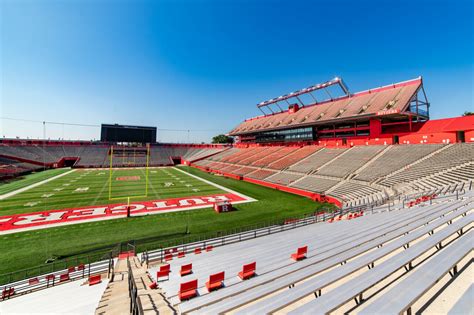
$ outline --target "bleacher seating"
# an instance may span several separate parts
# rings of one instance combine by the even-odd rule
[[[312,145],[308,145],[300,148],[296,150],[293,150],[293,152],[278,160],[276,160],[272,163],[268,165],[268,168],[279,170],[282,170],[296,163],[317,151],[321,149],[321,147],[316,146]]]
[[[181,313],[225,313],[237,310],[237,314],[264,314],[282,311],[286,313],[293,312],[335,311],[397,270],[410,265],[410,277],[416,277],[418,268],[431,269],[410,264],[416,259],[433,248],[438,248],[438,253],[448,253],[464,247],[466,243],[472,244],[472,233],[468,228],[474,221],[473,207],[474,203],[474,194],[470,192],[462,199],[437,200],[431,205],[418,206],[410,209],[398,208],[373,214],[335,221],[331,224],[321,223],[313,224],[267,236],[219,247],[204,255],[188,256],[183,261],[171,263],[171,269],[175,270],[183,263],[193,263],[193,275],[196,286],[193,299],[182,301],[180,290],[181,281],[179,275],[171,273],[169,281],[160,282],[159,286],[171,304],[175,305]],[[217,271],[225,271],[225,286],[209,294],[205,282]],[[238,275],[249,261],[255,261],[259,266],[258,274],[244,281]],[[288,259],[302,243],[308,246],[305,260],[295,261]],[[424,260],[423,264],[437,264],[439,254]],[[390,288],[378,292],[372,299],[376,300],[389,292]],[[314,293],[318,298],[306,299]],[[359,307],[354,302],[350,307]],[[444,247],[437,247],[441,241]],[[351,276],[358,271],[357,277]],[[152,266],[150,274],[154,274]]]
[[[276,172],[271,170],[259,169],[247,174],[248,177],[256,179],[264,179],[276,173]]]
[[[253,166],[264,167],[265,167],[269,165],[271,163],[280,159],[284,157],[288,154],[296,150],[292,147],[277,147],[271,151],[266,151],[263,156],[261,156],[257,157],[254,161],[249,164]]]
[[[361,167],[369,161],[376,155],[387,147],[383,146],[357,146],[352,148],[344,154],[340,156],[324,166],[317,171],[316,174],[321,175],[343,178],[356,170]]]
[[[37,165],[29,163],[15,161],[15,160],[0,157],[0,179],[16,177],[25,174],[38,170],[42,169],[42,166]]]
[[[388,151],[385,152],[365,168],[359,172],[355,178],[360,180],[369,181],[369,182],[387,175],[404,167],[443,147],[443,144],[415,144],[410,146],[405,145],[391,146]]]
[[[283,171],[267,178],[267,181],[282,185],[289,185],[304,176],[303,174],[292,173]]]
[[[307,158],[291,166],[290,166],[288,170],[296,172],[307,173],[310,171],[314,171],[318,169],[325,164],[333,160],[338,156],[344,153],[348,148],[324,148],[311,155]]]
[[[347,204],[366,202],[374,202],[379,203],[398,193],[406,193],[411,190],[420,191],[439,188],[472,180],[474,176],[474,164],[472,160],[474,153],[474,143],[445,145],[441,144],[395,145],[387,146],[361,146],[338,148],[319,147],[313,145],[300,148],[296,147],[252,147],[228,150],[198,162],[197,165],[222,172],[265,181],[334,197]],[[267,161],[283,156],[271,164]]]
[[[461,143],[459,144],[454,144],[447,146],[442,150],[437,152],[433,155],[417,163],[410,166],[395,174],[387,176],[387,178],[380,181],[380,184],[386,186],[392,186],[398,184],[405,183],[419,179],[423,177],[427,177],[439,172],[467,163],[472,162],[472,158],[474,155],[474,144],[468,143]]]
[[[334,179],[329,179],[316,176],[307,176],[295,183],[291,184],[292,187],[295,187],[300,188],[306,190],[313,191],[319,193],[323,193],[327,190],[339,183],[340,182]]]
[[[40,166],[23,162],[23,164],[12,159],[17,158],[21,161],[25,160],[41,164],[45,163],[51,165],[58,162],[65,157],[72,158],[79,158],[74,166],[81,167],[109,167],[110,163],[110,146],[105,144],[77,145],[68,145],[64,144],[60,145],[2,145],[0,147],[0,155],[10,156],[9,163],[3,163],[0,159],[0,174],[4,173],[19,173],[19,170],[14,172],[13,167],[6,167],[7,164],[13,165],[17,168],[24,168],[28,170],[42,168]],[[188,161],[193,161],[225,150],[226,148],[201,147],[185,146],[173,146],[159,145],[150,147],[149,166],[173,165],[172,157],[179,157]],[[132,147],[126,148],[122,151],[114,151],[113,167],[130,166],[145,166],[147,161],[146,152],[146,147],[136,148]]]

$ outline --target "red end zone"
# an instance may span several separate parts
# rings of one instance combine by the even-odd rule
[[[118,218],[126,216],[127,212],[127,205],[122,203],[110,205],[85,207],[62,210],[54,210],[25,214],[20,214],[0,217],[0,234],[5,234],[22,231],[22,230],[37,229],[76,223],[82,223],[90,221],[104,220]],[[195,196],[169,199],[150,201],[131,203],[131,215],[136,216],[152,214],[163,212],[181,211],[201,208],[212,207],[215,202],[226,201],[233,203],[240,203],[252,201],[253,200],[231,193],[220,194],[205,196]]]

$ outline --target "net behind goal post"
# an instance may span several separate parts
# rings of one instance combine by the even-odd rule
[[[149,175],[150,145],[147,145],[146,148],[111,146],[109,152],[109,200],[126,200],[130,203],[130,199],[137,198],[143,198],[148,197]]]

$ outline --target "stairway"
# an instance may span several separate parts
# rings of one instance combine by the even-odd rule
[[[129,297],[128,278],[127,263],[126,259],[119,259],[116,264],[113,276],[113,282],[111,281],[104,292],[97,308],[96,307],[95,315],[112,314],[129,314],[130,301]]]
[[[130,305],[127,262],[127,257],[119,258],[115,267],[113,282],[109,283],[100,301],[95,313],[96,315],[121,314],[130,314]],[[138,291],[138,296],[143,310],[143,314],[175,314],[177,313],[166,300],[160,289],[150,289],[149,287],[152,282],[147,273],[147,268],[140,263],[139,259],[135,256],[129,257],[132,272]]]

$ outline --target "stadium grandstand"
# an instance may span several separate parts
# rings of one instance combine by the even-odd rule
[[[5,215],[0,217],[0,236],[26,235],[42,229],[78,232],[86,223],[104,229],[115,224],[113,237],[95,246],[94,255],[78,257],[88,244],[78,242],[76,255],[57,255],[42,265],[35,267],[27,265],[0,275],[0,314],[20,313],[40,308],[50,313],[119,314],[302,314],[355,313],[366,314],[433,313],[472,314],[472,264],[474,204],[474,116],[430,120],[430,105],[420,78],[351,94],[343,79],[338,78],[256,104],[263,115],[245,120],[227,133],[236,139],[235,144],[177,144],[156,142],[156,129],[146,127],[150,134],[148,140],[130,143],[104,138],[97,142],[12,139],[0,139],[0,173],[3,179],[19,183],[25,174],[35,175],[58,169],[63,171],[32,185],[6,192],[0,197]],[[159,235],[156,229],[141,235],[145,245],[130,240],[126,229],[149,231],[143,222],[158,225],[160,219],[169,220],[159,227],[166,231]],[[144,188],[146,195],[130,195],[120,203],[111,197],[115,184],[121,194]],[[283,217],[284,207],[301,206],[309,212],[294,211]],[[45,306],[43,302],[49,294],[58,297]],[[190,225],[201,234],[192,239]],[[109,198],[102,197],[108,183]],[[271,221],[258,221],[262,216]],[[58,181],[61,185],[48,187]]]

